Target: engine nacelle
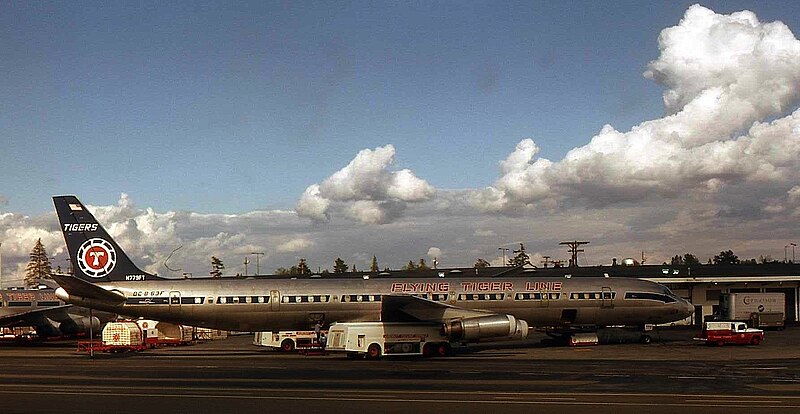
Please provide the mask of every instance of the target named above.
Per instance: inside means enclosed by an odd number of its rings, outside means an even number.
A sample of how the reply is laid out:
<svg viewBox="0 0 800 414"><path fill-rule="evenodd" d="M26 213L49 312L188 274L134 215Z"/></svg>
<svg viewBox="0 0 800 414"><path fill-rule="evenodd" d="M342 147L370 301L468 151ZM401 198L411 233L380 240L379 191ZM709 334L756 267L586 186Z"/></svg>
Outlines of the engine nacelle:
<svg viewBox="0 0 800 414"><path fill-rule="evenodd" d="M89 336L90 329L95 333L100 333L100 320L96 317L91 318L87 317L74 317L66 321L62 321L58 327L62 335L70 337L79 336Z"/></svg>
<svg viewBox="0 0 800 414"><path fill-rule="evenodd" d="M444 324L445 334L451 341L469 341L483 339L523 339L527 337L528 333L528 325L526 321L518 319L511 315L494 315L489 316L454 320Z"/></svg>

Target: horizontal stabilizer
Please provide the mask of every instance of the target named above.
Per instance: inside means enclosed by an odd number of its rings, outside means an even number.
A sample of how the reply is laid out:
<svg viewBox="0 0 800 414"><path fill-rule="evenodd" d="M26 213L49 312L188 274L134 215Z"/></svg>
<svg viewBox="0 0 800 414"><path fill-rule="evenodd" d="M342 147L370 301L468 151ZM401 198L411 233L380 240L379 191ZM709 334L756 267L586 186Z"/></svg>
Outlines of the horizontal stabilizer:
<svg viewBox="0 0 800 414"><path fill-rule="evenodd" d="M73 305L68 304L51 307L42 308L14 314L6 315L0 317L0 327L29 326L31 325L31 320L38 316L44 316L53 319L59 319L61 314L66 315L66 309L73 307L71 306Z"/></svg>
<svg viewBox="0 0 800 414"><path fill-rule="evenodd" d="M52 274L53 278L70 297L77 297L114 306L123 304L126 299L123 295L108 290L89 282L83 280L71 275L57 274Z"/></svg>

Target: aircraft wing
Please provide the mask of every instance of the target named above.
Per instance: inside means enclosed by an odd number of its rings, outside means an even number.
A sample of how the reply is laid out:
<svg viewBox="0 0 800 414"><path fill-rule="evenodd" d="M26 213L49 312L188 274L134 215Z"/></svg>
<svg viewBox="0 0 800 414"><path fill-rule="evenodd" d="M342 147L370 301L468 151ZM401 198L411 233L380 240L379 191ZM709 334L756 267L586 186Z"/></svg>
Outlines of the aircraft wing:
<svg viewBox="0 0 800 414"><path fill-rule="evenodd" d="M458 307L444 303L410 295L385 295L382 299L382 321L391 322L397 322L418 321L444 323L456 319L462 319L494 315L497 313L491 312L467 309Z"/></svg>
<svg viewBox="0 0 800 414"><path fill-rule="evenodd" d="M63 305L21 312L0 317L0 327L32 326L38 323L38 319L43 316L55 320L62 320L68 317L67 310L73 306L69 304Z"/></svg>
<svg viewBox="0 0 800 414"><path fill-rule="evenodd" d="M123 295L111 291L71 275L53 274L52 277L70 296L79 297L107 303L110 305L118 305L124 303L126 299Z"/></svg>

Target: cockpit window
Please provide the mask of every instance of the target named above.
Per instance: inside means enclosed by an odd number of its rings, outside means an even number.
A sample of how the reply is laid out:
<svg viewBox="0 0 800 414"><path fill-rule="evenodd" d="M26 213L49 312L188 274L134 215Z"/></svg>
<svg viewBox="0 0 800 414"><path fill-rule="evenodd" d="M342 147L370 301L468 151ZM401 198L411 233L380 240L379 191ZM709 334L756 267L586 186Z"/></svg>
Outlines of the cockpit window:
<svg viewBox="0 0 800 414"><path fill-rule="evenodd" d="M665 294L654 293L644 292L626 292L625 299L638 299L658 301L665 303L671 303L676 302L676 299L672 296Z"/></svg>

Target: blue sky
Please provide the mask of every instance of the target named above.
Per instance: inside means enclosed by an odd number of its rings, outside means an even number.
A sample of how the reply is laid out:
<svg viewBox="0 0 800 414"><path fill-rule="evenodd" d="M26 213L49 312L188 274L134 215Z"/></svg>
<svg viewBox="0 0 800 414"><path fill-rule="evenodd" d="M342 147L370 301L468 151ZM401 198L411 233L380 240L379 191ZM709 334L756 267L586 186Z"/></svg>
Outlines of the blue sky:
<svg viewBox="0 0 800 414"><path fill-rule="evenodd" d="M0 89L1 194L9 201L2 209L35 214L50 210L50 194L75 193L97 204L113 203L122 191L134 195L138 202L160 209L231 213L260 208L292 208L304 188L344 166L359 150L392 143L397 149L396 166L410 169L438 188L458 189L490 186L498 174L497 164L522 138L534 137L545 158L558 159L571 148L582 145L607 122L620 130L662 115L661 87L641 77L647 63L659 56L655 44L660 30L678 21L690 3L592 2L422 2L400 5L393 2L353 2L151 3L105 2L80 4L15 2L0 5L0 49L2 53ZM796 28L799 8L792 2L734 3L711 4L718 13L753 8L762 20L779 19Z"/></svg>
<svg viewBox="0 0 800 414"><path fill-rule="evenodd" d="M31 246L40 237L54 255L64 255L49 196L74 193L97 212L136 259L151 271L164 272L160 259L180 244L184 269L203 272L209 254L239 263L246 252L265 251L265 268L289 267L303 256L322 269L337 256L365 267L374 255L394 269L417 257L438 258L443 265L470 266L478 256L499 264L498 247L525 243L534 257L565 257L558 240L592 239L585 261L597 264L645 252L658 262L688 251L704 259L730 247L745 257L783 257L783 246L798 239L796 222L800 214L800 46L800 2L685 2L263 2L93 2L67 3L7 2L0 4L0 234L5 271L22 270Z"/></svg>

